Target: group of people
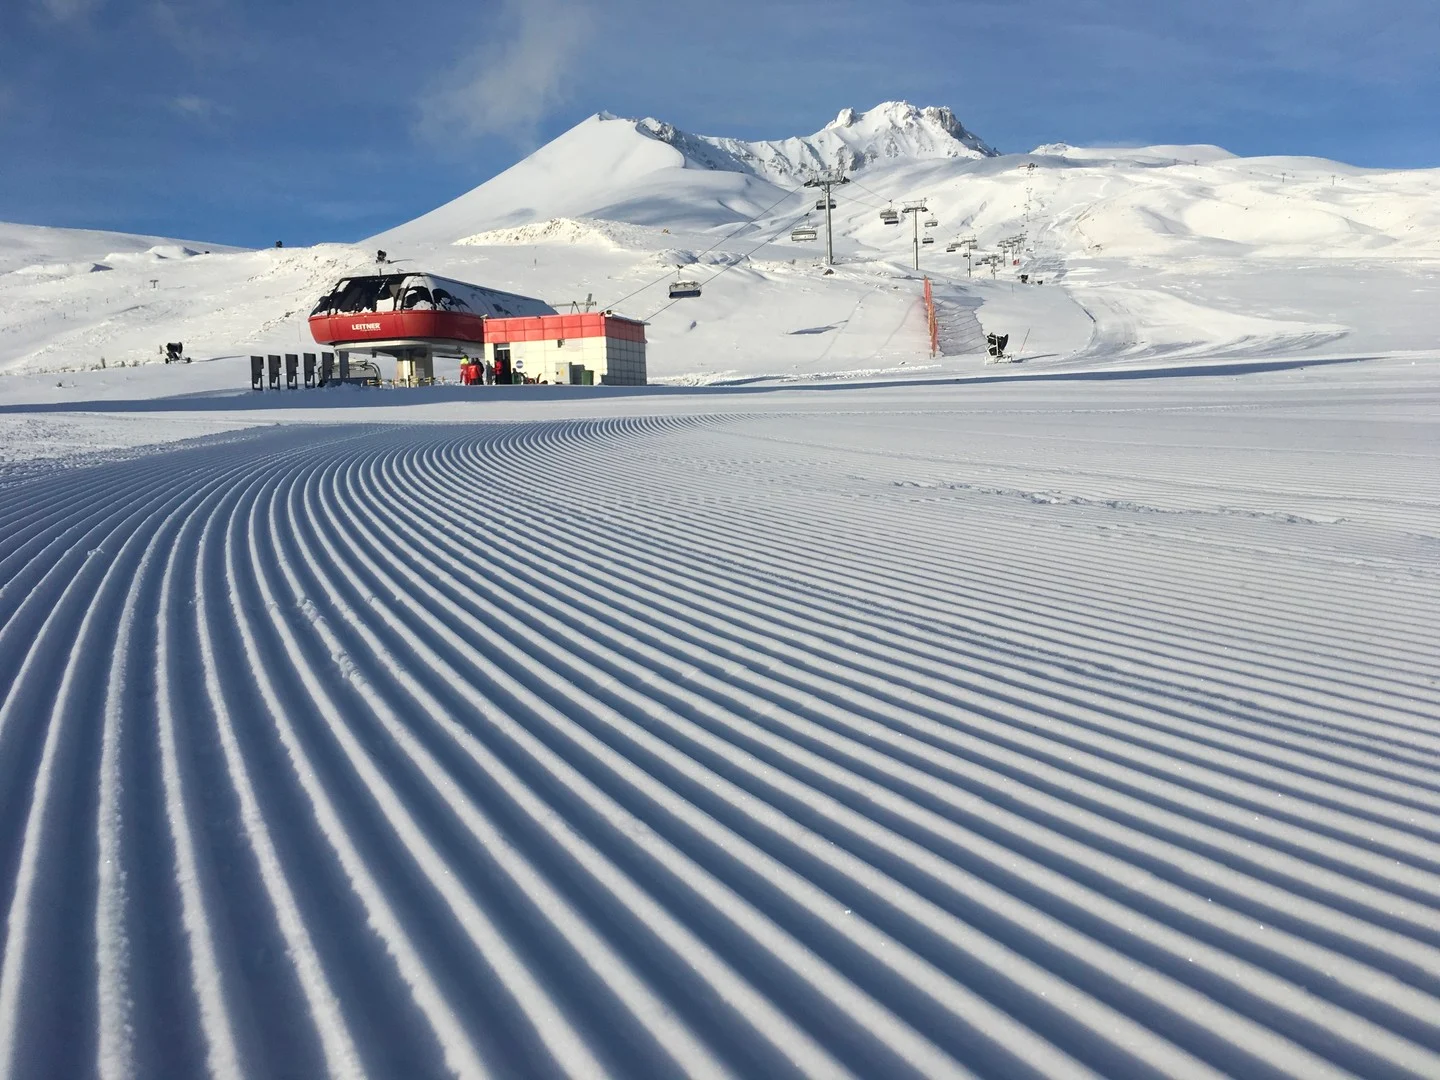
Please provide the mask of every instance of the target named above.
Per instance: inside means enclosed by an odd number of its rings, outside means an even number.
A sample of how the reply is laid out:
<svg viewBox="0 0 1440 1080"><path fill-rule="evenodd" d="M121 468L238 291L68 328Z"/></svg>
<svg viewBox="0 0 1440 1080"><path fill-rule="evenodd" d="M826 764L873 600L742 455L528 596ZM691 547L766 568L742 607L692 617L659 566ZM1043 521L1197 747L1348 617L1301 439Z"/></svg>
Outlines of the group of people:
<svg viewBox="0 0 1440 1080"><path fill-rule="evenodd" d="M536 380L525 377L520 371L511 369L508 363L490 364L482 358L462 356L460 367L460 381L462 385L486 385L516 383L529 383Z"/></svg>
<svg viewBox="0 0 1440 1080"><path fill-rule="evenodd" d="M493 367L480 358L473 358L462 356L460 367L460 381L462 385L488 385L493 383L494 379Z"/></svg>

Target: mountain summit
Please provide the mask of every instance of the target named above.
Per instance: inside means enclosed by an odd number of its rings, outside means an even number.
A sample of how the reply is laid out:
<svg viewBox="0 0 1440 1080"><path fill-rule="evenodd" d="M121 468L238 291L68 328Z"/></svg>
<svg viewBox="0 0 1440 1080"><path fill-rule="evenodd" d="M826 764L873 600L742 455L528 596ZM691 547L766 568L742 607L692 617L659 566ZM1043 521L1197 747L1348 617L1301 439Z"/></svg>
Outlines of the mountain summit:
<svg viewBox="0 0 1440 1080"><path fill-rule="evenodd" d="M781 140L745 141L732 138L690 135L669 124L649 118L635 122L638 129L675 147L694 164L705 168L752 173L776 182L788 183L816 172L856 173L869 165L899 160L950 159L975 159L998 156L996 151L964 126L949 107L917 107L907 102L886 102L864 112L847 107L833 121L812 135Z"/></svg>
<svg viewBox="0 0 1440 1080"><path fill-rule="evenodd" d="M997 156L997 152L964 127L948 107L919 108L906 102L887 102L863 112L848 108L814 135L762 142L692 134L656 118L628 119L601 112L588 118L503 173L436 210L369 240L387 246L409 243L450 243L486 230L521 226L559 217L591 217L647 225L706 228L748 218L776 200L782 188L791 188L816 172L841 171L852 174L876 165L933 159L976 160Z"/></svg>

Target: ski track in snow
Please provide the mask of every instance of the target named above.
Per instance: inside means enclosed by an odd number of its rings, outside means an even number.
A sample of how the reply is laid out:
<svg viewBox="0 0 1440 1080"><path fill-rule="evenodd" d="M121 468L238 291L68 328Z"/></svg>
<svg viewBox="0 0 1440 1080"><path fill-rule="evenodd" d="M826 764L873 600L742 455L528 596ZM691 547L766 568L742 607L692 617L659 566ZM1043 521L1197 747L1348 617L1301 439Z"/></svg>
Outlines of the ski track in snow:
<svg viewBox="0 0 1440 1080"><path fill-rule="evenodd" d="M0 1070L9 1078L250 1076L1440 1077L1440 586L1436 492L1384 455L1336 457L1326 488L1306 462L1255 447L1210 455L1200 474L1175 457L1115 485L1125 443L1077 454L1032 441L1047 488L1008 482L1004 454L973 468L904 438L906 417L849 426L802 414L415 426L307 426L17 481L0 504Z"/></svg>

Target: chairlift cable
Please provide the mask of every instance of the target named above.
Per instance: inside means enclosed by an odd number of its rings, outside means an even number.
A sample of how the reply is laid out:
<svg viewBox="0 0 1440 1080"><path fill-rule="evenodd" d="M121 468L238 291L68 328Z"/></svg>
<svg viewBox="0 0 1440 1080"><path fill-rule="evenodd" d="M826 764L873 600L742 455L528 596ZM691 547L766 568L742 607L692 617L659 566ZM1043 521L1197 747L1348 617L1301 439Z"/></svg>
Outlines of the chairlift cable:
<svg viewBox="0 0 1440 1080"><path fill-rule="evenodd" d="M727 264L702 282L702 287L707 287L725 273L747 259L757 251L778 239L781 234L809 215L810 211L806 209L802 214L783 223L780 228L769 234L756 245L744 253L740 259ZM648 323L680 301L684 297L672 299L643 320Z"/></svg>
<svg viewBox="0 0 1440 1080"><path fill-rule="evenodd" d="M694 256L695 262L707 255L770 212L792 196L806 189L801 188L789 190L779 199L750 219L737 226L735 230L718 240L710 247ZM604 306L602 310L616 311L620 304L669 279L672 275L667 271L664 275L651 281L616 301Z"/></svg>
<svg viewBox="0 0 1440 1080"><path fill-rule="evenodd" d="M887 198L879 193L872 190L862 184L852 176L850 182L857 187L878 199L882 200L888 205L893 204L895 200Z"/></svg>
<svg viewBox="0 0 1440 1080"><path fill-rule="evenodd" d="M847 193L847 202L857 203L870 209L877 209L884 210L891 202L881 203Z"/></svg>

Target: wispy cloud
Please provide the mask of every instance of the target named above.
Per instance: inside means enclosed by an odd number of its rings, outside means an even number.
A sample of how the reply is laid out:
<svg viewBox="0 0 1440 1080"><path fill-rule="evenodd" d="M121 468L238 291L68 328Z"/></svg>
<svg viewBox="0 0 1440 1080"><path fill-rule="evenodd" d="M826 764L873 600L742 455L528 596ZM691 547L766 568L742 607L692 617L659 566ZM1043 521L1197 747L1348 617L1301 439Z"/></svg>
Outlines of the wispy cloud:
<svg viewBox="0 0 1440 1080"><path fill-rule="evenodd" d="M586 0L505 0L504 30L498 37L494 34L455 64L426 96L421 105L420 133L434 140L477 139L491 134L520 139L532 138L538 123L562 102L594 19L594 11Z"/></svg>
<svg viewBox="0 0 1440 1080"><path fill-rule="evenodd" d="M192 94L173 97L168 103L170 109L178 115L204 123L210 123L223 116L231 114L232 110L208 98Z"/></svg>
<svg viewBox="0 0 1440 1080"><path fill-rule="evenodd" d="M240 60L254 60L258 56L242 12L231 0L149 0L146 10L150 23L159 38L197 66L229 65Z"/></svg>
<svg viewBox="0 0 1440 1080"><path fill-rule="evenodd" d="M106 0L40 0L40 6L50 17L59 22L66 23L82 22L102 6Z"/></svg>

